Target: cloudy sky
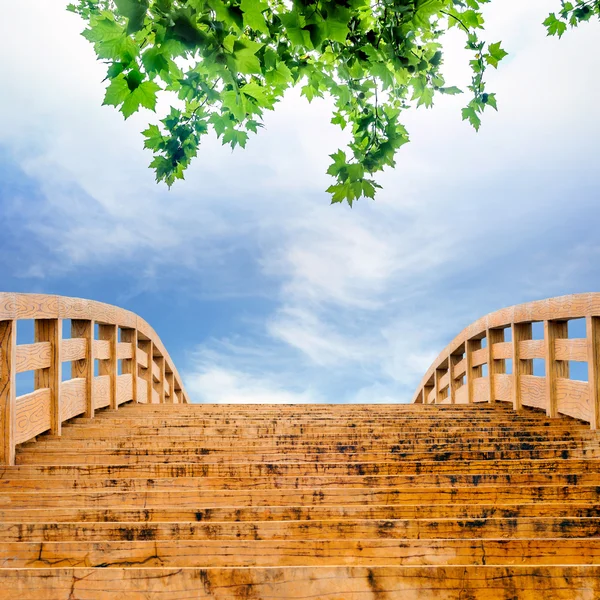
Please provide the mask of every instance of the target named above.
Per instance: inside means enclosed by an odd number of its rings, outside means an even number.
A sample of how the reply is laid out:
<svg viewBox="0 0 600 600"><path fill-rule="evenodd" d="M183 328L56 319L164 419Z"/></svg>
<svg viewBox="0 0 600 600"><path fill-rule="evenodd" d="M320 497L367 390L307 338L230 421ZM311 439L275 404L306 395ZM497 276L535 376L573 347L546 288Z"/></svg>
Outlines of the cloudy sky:
<svg viewBox="0 0 600 600"><path fill-rule="evenodd" d="M328 155L344 143L344 135L329 123L328 101L307 102L294 91L267 117L265 130L251 139L246 150L232 152L213 139L206 141L185 180L170 191L155 184L140 132L156 115L141 113L126 121L111 107L102 107L104 67L96 62L92 47L79 35L83 23L58 0L4 2L0 38L0 290L54 293L106 301L137 312L153 325L171 353L195 402L408 402L423 372L448 341L471 321L503 306L567 293L600 291L600 185L598 177L600 71L599 24L588 24L559 40L546 37L541 22L559 0L495 0L486 12L488 41L501 41L510 54L497 73L490 74L490 90L498 93L499 114L487 114L479 135L460 120L461 97L441 99L433 110L420 109L406 118L413 142L400 151L397 167L378 178L383 187L376 202L362 200L353 208L328 205ZM465 85L470 79L461 37L454 34L447 41L446 73L449 85Z"/></svg>

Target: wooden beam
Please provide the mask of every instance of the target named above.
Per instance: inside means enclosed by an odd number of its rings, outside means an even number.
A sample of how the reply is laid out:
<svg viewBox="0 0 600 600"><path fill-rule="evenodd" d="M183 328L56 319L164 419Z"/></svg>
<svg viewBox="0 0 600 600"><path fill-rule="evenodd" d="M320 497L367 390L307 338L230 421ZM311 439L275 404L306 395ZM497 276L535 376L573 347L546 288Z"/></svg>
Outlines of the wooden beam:
<svg viewBox="0 0 600 600"><path fill-rule="evenodd" d="M488 329L487 332L488 356L488 372L489 394L489 403L494 404L496 400L495 375L505 373L505 361L502 359L494 359L494 344L504 342L504 329Z"/></svg>
<svg viewBox="0 0 600 600"><path fill-rule="evenodd" d="M569 378L569 373L568 362L564 361L557 361L555 354L555 339L568 338L568 326L566 321L545 320L544 325L545 359L546 399L546 410L547 416L553 418L558 416L557 405L556 380L559 378Z"/></svg>
<svg viewBox="0 0 600 600"><path fill-rule="evenodd" d="M471 340L467 340L465 345L466 361L467 368L466 369L466 375L467 395L469 404L473 403L474 399L473 383L473 379L481 376L482 372L481 366L473 367L473 352L480 349L482 345L481 339L473 339Z"/></svg>
<svg viewBox="0 0 600 600"><path fill-rule="evenodd" d="M586 319L586 338L588 349L588 368L589 396L591 405L590 418L590 423L591 429L596 430L600 428L600 318L588 316Z"/></svg>
<svg viewBox="0 0 600 600"><path fill-rule="evenodd" d="M131 359L123 359L122 364L122 373L127 374L132 376L132 398L134 403L138 403L137 387L137 375L138 371L137 352L138 347L137 334L137 330L133 329L121 329L121 343L131 343Z"/></svg>
<svg viewBox="0 0 600 600"><path fill-rule="evenodd" d="M153 353L152 342L149 340L140 340L138 334L138 347L147 357L147 365L145 368L141 365L139 366L140 376L146 383L146 395L147 397L146 402L150 405L153 401L153 393L152 395L153 387L152 362L152 351Z"/></svg>
<svg viewBox="0 0 600 600"><path fill-rule="evenodd" d="M71 362L71 370L72 378L86 378L85 388L86 402L86 408L85 417L90 418L94 417L93 387L94 371L94 322L89 320L71 319L71 339L83 339L85 342L85 358Z"/></svg>
<svg viewBox="0 0 600 600"><path fill-rule="evenodd" d="M110 376L110 386L109 391L110 403L109 405L111 409L118 409L117 396L117 325L99 324L99 339L109 342L110 348L109 359L99 361L99 376L106 375Z"/></svg>
<svg viewBox="0 0 600 600"><path fill-rule="evenodd" d="M2 436L2 442L0 446L0 464L7 465L15 465L16 408L16 321L12 320L0 321L0 421Z"/></svg>
<svg viewBox="0 0 600 600"><path fill-rule="evenodd" d="M512 323L512 330L513 358L513 389L512 394L514 410L519 411L522 409L521 391L521 375L533 375L533 364L531 359L525 360L521 359L521 341L530 340L532 336L532 323Z"/></svg>
<svg viewBox="0 0 600 600"><path fill-rule="evenodd" d="M48 368L35 370L34 378L35 390L47 388L50 390L50 412L51 434L61 436L61 395L62 365L61 353L62 341L62 319L36 319L34 327L35 342L50 342L52 346L51 364Z"/></svg>

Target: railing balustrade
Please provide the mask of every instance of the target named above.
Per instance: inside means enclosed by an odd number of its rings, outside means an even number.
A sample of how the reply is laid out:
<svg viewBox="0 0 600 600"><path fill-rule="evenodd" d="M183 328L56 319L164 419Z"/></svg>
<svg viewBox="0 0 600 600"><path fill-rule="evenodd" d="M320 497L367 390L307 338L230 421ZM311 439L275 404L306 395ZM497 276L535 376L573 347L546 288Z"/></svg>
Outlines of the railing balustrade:
<svg viewBox="0 0 600 600"><path fill-rule="evenodd" d="M516 411L526 406L544 410L549 417L570 416L589 423L592 429L600 428L600 292L564 296L509 307L487 315L466 328L440 353L423 378L413 398L413 403L438 404L503 403L511 404ZM587 362L588 382L570 379L569 361ZM568 320L586 319L586 338L570 339L568 335ZM544 360L545 376L534 376L533 362L536 358ZM532 325L535 321L543 323L543 339L533 339ZM512 372L507 372L506 360L512 361Z"/></svg>
<svg viewBox="0 0 600 600"><path fill-rule="evenodd" d="M125 402L148 403L188 403L189 399L176 368L158 336L146 321L129 311L103 303L82 299L50 295L9 293L0 293L0 422L2 437L0 464L15 464L15 446L46 432L60 436L62 423L76 416L94 417L95 411L107 407L116 409ZM34 319L34 343L17 345L18 321ZM17 396L16 374L33 370L34 392ZM63 382L62 367L66 362L71 362L71 378ZM63 322L67 318L71 323L70 338L63 339Z"/></svg>

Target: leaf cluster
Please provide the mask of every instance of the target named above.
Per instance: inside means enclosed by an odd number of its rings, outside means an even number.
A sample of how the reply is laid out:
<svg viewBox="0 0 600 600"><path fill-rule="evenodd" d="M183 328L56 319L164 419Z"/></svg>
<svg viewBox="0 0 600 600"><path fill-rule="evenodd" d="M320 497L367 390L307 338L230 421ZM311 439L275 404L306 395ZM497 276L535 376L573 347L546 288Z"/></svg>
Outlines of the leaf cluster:
<svg viewBox="0 0 600 600"><path fill-rule="evenodd" d="M481 9L487 0L80 0L69 7L88 22L83 34L93 45L98 58L107 63L107 88L104 103L118 108L126 118L142 108L154 110L160 91L177 95L168 116L144 130L145 146L155 154L151 164L157 179L171 186L176 179L182 179L204 136L212 129L225 145L245 147L249 134L258 132L266 110L273 110L288 88L298 85L308 101L328 95L335 102L331 122L350 132L349 146L334 153L327 171L335 180L327 190L333 202L352 202L362 197L374 198L378 186L373 176L387 166L394 167L397 150L410 139L401 121L401 113L411 107L431 107L437 94L460 94L463 90L447 85L442 75L443 49L440 38L448 28L457 27L464 31L468 50L472 52L470 98L461 115L479 130L482 113L488 106L497 109L496 96L485 89L485 72L488 67L496 68L507 55L499 42L489 44L479 38L484 22ZM575 13L589 5L597 12L598 3L580 2L575 6L565 1L559 19L570 21Z"/></svg>

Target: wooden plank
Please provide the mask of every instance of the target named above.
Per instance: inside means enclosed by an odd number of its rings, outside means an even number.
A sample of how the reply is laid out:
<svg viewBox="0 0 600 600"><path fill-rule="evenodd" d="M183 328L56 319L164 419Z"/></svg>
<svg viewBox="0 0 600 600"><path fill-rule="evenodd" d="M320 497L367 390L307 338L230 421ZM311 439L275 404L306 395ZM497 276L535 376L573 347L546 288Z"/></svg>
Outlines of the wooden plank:
<svg viewBox="0 0 600 600"><path fill-rule="evenodd" d="M95 359L100 360L111 360L111 343L109 339L103 340L104 339L94 340L94 351ZM98 327L108 327L112 330L113 326L101 325Z"/></svg>
<svg viewBox="0 0 600 600"><path fill-rule="evenodd" d="M558 378L569 378L569 367L567 362L557 360L555 353L555 345L557 339L568 337L568 325L566 321L547 321L544 321L544 340L545 356L544 354L546 373L546 412L549 417L558 417L557 402L557 395L556 382Z"/></svg>
<svg viewBox="0 0 600 600"><path fill-rule="evenodd" d="M142 404L148 403L148 389L147 382L143 378L139 377L137 379L137 402Z"/></svg>
<svg viewBox="0 0 600 600"><path fill-rule="evenodd" d="M37 369L45 369L51 367L52 351L52 346L50 342L42 342L23 345L18 345L16 349L16 372L19 373Z"/></svg>
<svg viewBox="0 0 600 600"><path fill-rule="evenodd" d="M455 396L455 403L458 404L467 404L468 402L467 387L468 386L464 385L457 388Z"/></svg>
<svg viewBox="0 0 600 600"><path fill-rule="evenodd" d="M133 382L131 374L123 374L118 376L117 377L117 404L119 405L123 403L128 401L133 400Z"/></svg>
<svg viewBox="0 0 600 600"><path fill-rule="evenodd" d="M579 339L555 339L555 359L561 361L575 361L586 362L588 359L588 352L587 341L585 338Z"/></svg>
<svg viewBox="0 0 600 600"><path fill-rule="evenodd" d="M18 444L25 442L42 433L51 429L52 425L52 396L50 388L40 388L31 393L16 398L15 443Z"/></svg>
<svg viewBox="0 0 600 600"><path fill-rule="evenodd" d="M591 429L596 430L600 427L600 318L587 316L586 321L586 339L588 355L588 373L589 395L592 406L590 412L590 423Z"/></svg>
<svg viewBox="0 0 600 600"><path fill-rule="evenodd" d="M174 396L174 372L167 372L165 375L165 397L167 402L171 403L175 403ZM167 399L168 396L168 401Z"/></svg>
<svg viewBox="0 0 600 600"><path fill-rule="evenodd" d="M495 348L504 341L504 329L488 329L486 335L488 343L489 354L488 359L489 400L490 403L495 403L496 399L496 375L505 373L505 359L497 359L494 353Z"/></svg>
<svg viewBox="0 0 600 600"><path fill-rule="evenodd" d="M589 422L591 421L592 405L590 397L590 391L588 382L579 381L562 378L557 378L555 382L556 388L557 413L562 414Z"/></svg>
<svg viewBox="0 0 600 600"><path fill-rule="evenodd" d="M153 379L151 367L152 362L151 358L153 350L152 347L152 342L149 340L143 340L139 339L139 331L138 333L138 357L146 355L147 362L146 360L147 367L144 367L140 362L139 367L140 376L145 382L145 392L143 395L146 399L147 404L151 404L153 401ZM141 398L143 394L138 389L138 394Z"/></svg>
<svg viewBox="0 0 600 600"><path fill-rule="evenodd" d="M482 365L488 363L489 357L489 350L487 346L485 348L481 348L472 352L472 366L477 367Z"/></svg>
<svg viewBox="0 0 600 600"><path fill-rule="evenodd" d="M138 346L137 353L138 359L138 363L141 367L146 368L148 368L148 355L142 348Z"/></svg>
<svg viewBox="0 0 600 600"><path fill-rule="evenodd" d="M457 378L466 373L467 368L467 364L466 357L457 362L453 369L454 377Z"/></svg>
<svg viewBox="0 0 600 600"><path fill-rule="evenodd" d="M545 410L547 405L546 398L546 385L545 378L526 374L522 374L520 377L520 389L521 405L538 408Z"/></svg>
<svg viewBox="0 0 600 600"><path fill-rule="evenodd" d="M73 379L63 382L61 388L61 423L74 417L85 413L87 408L86 394L87 386L87 380L84 378L73 378Z"/></svg>
<svg viewBox="0 0 600 600"><path fill-rule="evenodd" d="M155 382L160 382L161 378L162 371L161 368L158 363L157 359L162 358L163 357L158 356L154 356L151 360L151 366L152 376Z"/></svg>
<svg viewBox="0 0 600 600"><path fill-rule="evenodd" d="M512 402L513 386L513 374L500 373L495 375L495 392L496 400L507 402Z"/></svg>
<svg viewBox="0 0 600 600"><path fill-rule="evenodd" d="M516 412L522 410L521 385L520 380L522 375L533 375L533 365L532 360L523 360L521 353L522 343L527 340L531 340L532 334L532 323L512 323L513 368L513 388L512 393L513 407Z"/></svg>
<svg viewBox="0 0 600 600"><path fill-rule="evenodd" d="M600 593L600 567L596 566L427 566L337 566L210 568L148 568L130 567L101 568L17 569L8 571L3 577L3 588L0 592L0 600L39 598L46 600L66 600L80 597L92 600L121 598L125 600L156 597L157 590L162 600L201 600L242 597L275 600L355 599L360 600L432 600L468 598L472 600L497 600L501 598L536 600L542 597L554 600L593 599ZM39 590L44 590L44 596L39 596Z"/></svg>
<svg viewBox="0 0 600 600"><path fill-rule="evenodd" d="M0 444L0 464L7 465L13 465L15 461L16 425L16 351L17 345L16 341L17 333L15 320L0 321L0 430L2 434L2 440Z"/></svg>
<svg viewBox="0 0 600 600"><path fill-rule="evenodd" d="M117 326L112 324L100 324L98 329L99 335L99 339L108 344L108 358L99 361L99 376L109 376L109 392L110 408L114 409L118 409L117 396L117 369L118 365L117 356ZM98 347L94 349L97 351Z"/></svg>
<svg viewBox="0 0 600 600"><path fill-rule="evenodd" d="M489 377L479 377L473 380L473 403L489 402Z"/></svg>
<svg viewBox="0 0 600 600"><path fill-rule="evenodd" d="M519 346L519 355L521 360L536 359L545 359L545 351L544 340L534 340L528 339L520 341Z"/></svg>
<svg viewBox="0 0 600 600"><path fill-rule="evenodd" d="M75 342L76 345L85 345L85 354L82 358L75 360L71 363L71 372L72 378L85 379L85 402L86 406L85 415L88 418L93 418L95 409L94 404L94 393L93 389L94 381L94 322L90 320L71 319L71 342Z"/></svg>
<svg viewBox="0 0 600 600"><path fill-rule="evenodd" d="M62 347L62 319L36 319L34 323L34 334L36 342L50 342L52 349L52 356L50 366L44 369L39 369L34 372L34 384L36 390L46 388L50 389L51 405L51 426L50 430L53 435L61 435L61 430L62 422L60 417L61 411L61 391L62 369L61 347Z"/></svg>
<svg viewBox="0 0 600 600"><path fill-rule="evenodd" d="M101 375L93 378L93 397L94 409L104 408L105 407L110 406L111 400L111 384L109 375Z"/></svg>
<svg viewBox="0 0 600 600"><path fill-rule="evenodd" d="M138 402L138 359L137 354L138 350L137 331L134 329L121 329L121 345L125 345L129 347L129 351L128 356L123 358L122 367L122 374L131 376L132 385L131 398L135 404Z"/></svg>
<svg viewBox="0 0 600 600"><path fill-rule="evenodd" d="M473 361L473 353L481 349L481 339L468 339L465 344L466 375L467 396L469 405L474 402L474 387L473 383L476 378L481 377L482 371L481 367L474 366Z"/></svg>
<svg viewBox="0 0 600 600"><path fill-rule="evenodd" d="M154 356L153 361L154 365L156 365L158 373L158 381L154 384L159 400L161 404L165 403L165 361L164 357L160 356ZM153 375L156 373L153 369Z"/></svg>
<svg viewBox="0 0 600 600"><path fill-rule="evenodd" d="M117 346L117 358L120 360L124 360L131 359L132 355L132 351L131 342L119 342Z"/></svg>
<svg viewBox="0 0 600 600"><path fill-rule="evenodd" d="M513 359L513 346L512 342L507 342L501 341L493 344L493 354L495 359Z"/></svg>
<svg viewBox="0 0 600 600"><path fill-rule="evenodd" d="M83 337L73 337L73 331L71 331L71 339L62 339L62 362L68 362L81 361L86 358L88 340Z"/></svg>

